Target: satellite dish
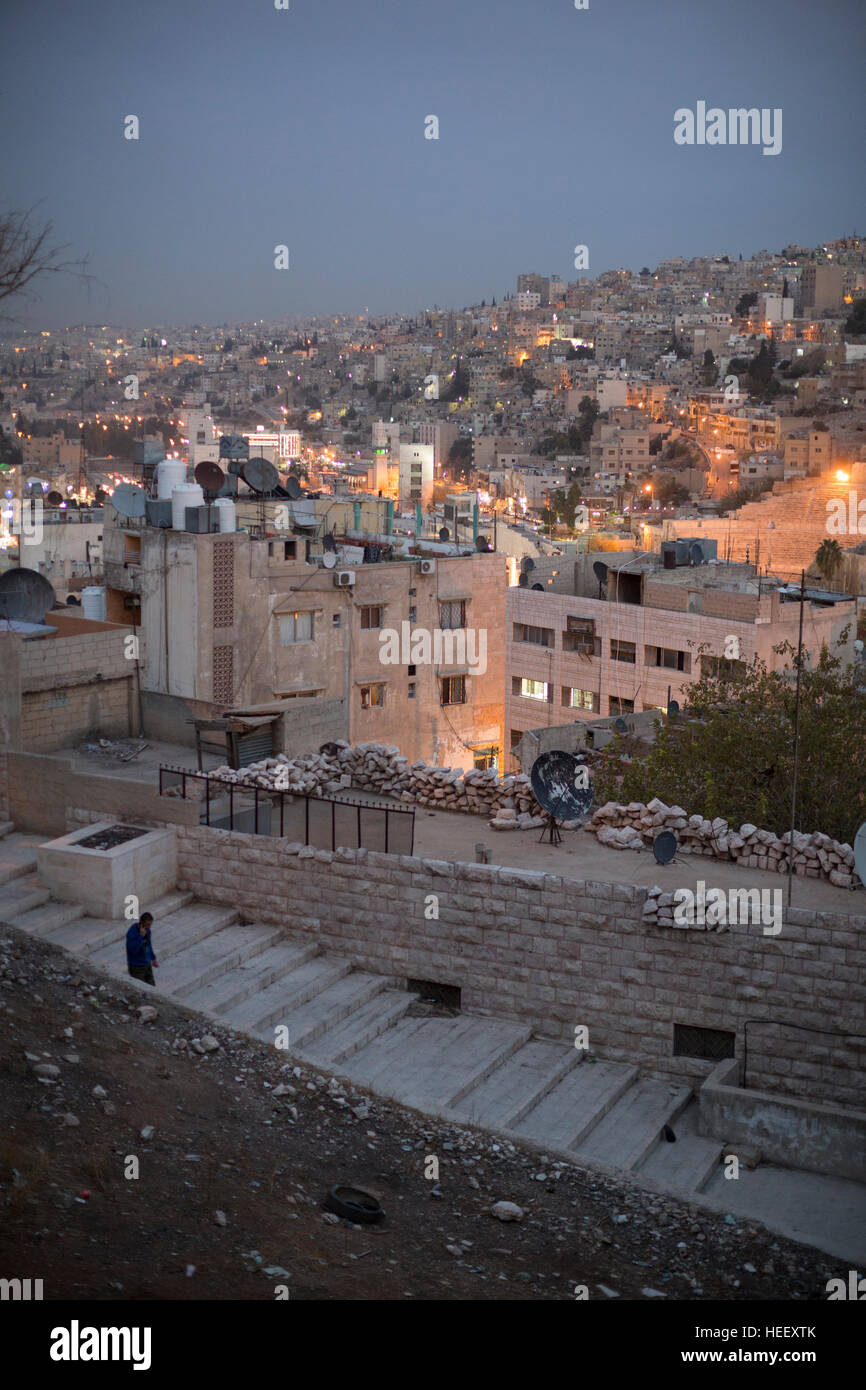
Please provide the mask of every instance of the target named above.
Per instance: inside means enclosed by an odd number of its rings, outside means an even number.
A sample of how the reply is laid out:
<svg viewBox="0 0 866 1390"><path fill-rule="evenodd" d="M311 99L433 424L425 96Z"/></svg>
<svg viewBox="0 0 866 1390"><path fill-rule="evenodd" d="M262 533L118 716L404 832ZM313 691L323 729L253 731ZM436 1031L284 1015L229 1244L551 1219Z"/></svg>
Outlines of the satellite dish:
<svg viewBox="0 0 866 1390"><path fill-rule="evenodd" d="M450 539L450 530L444 526L438 531L439 540L442 542L448 542Z"/></svg>
<svg viewBox="0 0 866 1390"><path fill-rule="evenodd" d="M279 476L275 467L267 460L262 455L248 460L244 465L241 475L243 479L252 490L259 494L269 493L279 485Z"/></svg>
<svg viewBox="0 0 866 1390"><path fill-rule="evenodd" d="M291 500L298 500L302 495L302 489L299 479L294 475L290 475L287 479L285 485L285 489L288 495Z"/></svg>
<svg viewBox="0 0 866 1390"><path fill-rule="evenodd" d="M519 576L519 587L528 587L528 580L526 572L521 572Z"/></svg>
<svg viewBox="0 0 866 1390"><path fill-rule="evenodd" d="M336 552L336 541L333 533L325 533L323 540L323 547L326 552Z"/></svg>
<svg viewBox="0 0 866 1390"><path fill-rule="evenodd" d="M541 583L536 583L531 586L532 590L537 591L544 592L544 587Z"/></svg>
<svg viewBox="0 0 866 1390"><path fill-rule="evenodd" d="M601 561L595 561L593 564L593 571L600 584L605 583L607 579L608 569L607 564Z"/></svg>
<svg viewBox="0 0 866 1390"><path fill-rule="evenodd" d="M653 851L656 862L662 866L672 861L678 847L677 836L671 831L666 830L659 833L653 841Z"/></svg>
<svg viewBox="0 0 866 1390"><path fill-rule="evenodd" d="M69 594L66 599L66 606L81 606L81 601L73 595Z"/></svg>
<svg viewBox="0 0 866 1390"><path fill-rule="evenodd" d="M476 538L475 545L476 550L480 553L486 553L490 550L488 539L484 536L480 535Z"/></svg>
<svg viewBox="0 0 866 1390"><path fill-rule="evenodd" d="M618 717L614 722L613 726L614 730L620 733L628 733L628 727L626 722L622 717Z"/></svg>
<svg viewBox="0 0 866 1390"><path fill-rule="evenodd" d="M855 867L862 883L866 886L866 822L863 822L857 832L854 839L853 847Z"/></svg>
<svg viewBox="0 0 866 1390"><path fill-rule="evenodd" d="M703 546L698 542L692 542L690 546L690 563L693 565L700 565L703 561Z"/></svg>
<svg viewBox="0 0 866 1390"><path fill-rule="evenodd" d="M668 706L668 715L675 715L679 713L680 709L679 702L675 699L670 699Z"/></svg>
<svg viewBox="0 0 866 1390"><path fill-rule="evenodd" d="M337 563L337 555L332 551L325 551L322 562L324 567L329 570L334 569Z"/></svg>
<svg viewBox="0 0 866 1390"><path fill-rule="evenodd" d="M587 769L572 754L557 750L539 755L530 771L530 782L537 801L550 818L545 833L549 833L551 844L559 843L561 838L556 823L556 819L575 820L586 815L592 802L593 790Z"/></svg>
<svg viewBox="0 0 866 1390"><path fill-rule="evenodd" d="M204 492L218 493L225 484L225 475L222 469L216 464L210 461L204 461L196 465L194 472L195 481L201 486Z"/></svg>
<svg viewBox="0 0 866 1390"><path fill-rule="evenodd" d="M34 570L16 567L0 574L0 619L42 624L45 614L54 607L55 595L52 586L44 576Z"/></svg>
<svg viewBox="0 0 866 1390"><path fill-rule="evenodd" d="M61 493L54 491L49 492L46 500L49 506L55 507L60 505L64 500Z"/></svg>
<svg viewBox="0 0 866 1390"><path fill-rule="evenodd" d="M531 572L535 567L535 561L529 556L525 556L522 561L522 567L525 572Z"/></svg>
<svg viewBox="0 0 866 1390"><path fill-rule="evenodd" d="M130 518L144 517L145 513L146 494L143 489L131 484L121 484L115 489L111 502L118 514Z"/></svg>

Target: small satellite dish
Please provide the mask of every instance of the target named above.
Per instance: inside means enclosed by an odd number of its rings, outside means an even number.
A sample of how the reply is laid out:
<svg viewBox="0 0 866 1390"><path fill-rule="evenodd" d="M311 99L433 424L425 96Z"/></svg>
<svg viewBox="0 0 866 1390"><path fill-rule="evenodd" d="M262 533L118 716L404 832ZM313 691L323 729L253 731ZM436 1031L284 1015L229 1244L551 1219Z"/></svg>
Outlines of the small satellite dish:
<svg viewBox="0 0 866 1390"><path fill-rule="evenodd" d="M519 576L519 580L518 582L520 587L528 587L528 578L526 572L521 572Z"/></svg>
<svg viewBox="0 0 866 1390"><path fill-rule="evenodd" d="M55 595L52 586L44 576L34 570L16 567L0 574L0 619L41 624L46 613L54 607Z"/></svg>
<svg viewBox="0 0 866 1390"><path fill-rule="evenodd" d="M863 822L857 832L854 839L853 847L855 867L862 883L866 886L866 822Z"/></svg>
<svg viewBox="0 0 866 1390"><path fill-rule="evenodd" d="M49 506L55 507L60 505L64 501L62 494L57 491L50 491L46 499Z"/></svg>
<svg viewBox="0 0 866 1390"><path fill-rule="evenodd" d="M666 830L659 833L653 841L653 851L656 862L661 865L667 864L673 860L678 844L676 835L671 831Z"/></svg>
<svg viewBox="0 0 866 1390"><path fill-rule="evenodd" d="M614 730L620 733L628 733L628 727L626 722L622 717L618 717L614 722L613 726Z"/></svg>
<svg viewBox="0 0 866 1390"><path fill-rule="evenodd" d="M535 569L535 561L529 556L525 556L522 561L522 569L528 573Z"/></svg>
<svg viewBox="0 0 866 1390"><path fill-rule="evenodd" d="M438 531L439 540L442 542L446 542L450 540L450 530L444 526Z"/></svg>
<svg viewBox="0 0 866 1390"><path fill-rule="evenodd" d="M557 844L562 840L555 820L576 820L586 815L592 802L593 790L586 767L579 763L573 755L559 750L540 754L530 769L530 780L533 792L539 804L549 816L549 823L542 835L549 834L551 844Z"/></svg>
<svg viewBox="0 0 866 1390"><path fill-rule="evenodd" d="M249 459L244 465L241 475L243 479L252 490L259 494L265 494L270 492L279 485L279 476L275 467L262 456Z"/></svg>
<svg viewBox="0 0 866 1390"><path fill-rule="evenodd" d="M332 551L325 551L322 562L324 567L329 570L334 569L337 563L337 555Z"/></svg>
<svg viewBox="0 0 866 1390"><path fill-rule="evenodd" d="M285 485L285 490L291 500L298 500L302 495L302 489L299 479L294 475L290 475L287 479Z"/></svg>
<svg viewBox="0 0 866 1390"><path fill-rule="evenodd" d="M679 702L675 699L670 699L668 706L668 715L675 715L679 713L680 709Z"/></svg>
<svg viewBox="0 0 866 1390"><path fill-rule="evenodd" d="M544 587L541 583L536 583L531 586L532 590L537 591L544 592Z"/></svg>
<svg viewBox="0 0 866 1390"><path fill-rule="evenodd" d="M333 533L325 533L323 540L323 547L326 552L336 552L336 540Z"/></svg>
<svg viewBox="0 0 866 1390"><path fill-rule="evenodd" d="M606 563L597 560L593 564L593 572L600 584L605 583L607 579L608 567Z"/></svg>
<svg viewBox="0 0 866 1390"><path fill-rule="evenodd" d="M204 492L217 493L221 490L225 483L225 475L223 471L216 463L209 461L204 461L196 465L194 472L195 481L201 486Z"/></svg>
<svg viewBox="0 0 866 1390"><path fill-rule="evenodd" d="M66 606L81 606L80 600L73 595L69 594L66 599Z"/></svg>
<svg viewBox="0 0 866 1390"><path fill-rule="evenodd" d="M143 517L145 513L146 494L143 489L131 484L120 484L115 490L111 500L112 504L119 515L129 518Z"/></svg>
<svg viewBox="0 0 866 1390"><path fill-rule="evenodd" d="M480 553L486 553L490 550L488 539L484 536L480 535L476 538L475 545L476 550Z"/></svg>
<svg viewBox="0 0 866 1390"><path fill-rule="evenodd" d="M698 542L693 542L690 546L690 563L694 566L702 564L704 558L702 545Z"/></svg>

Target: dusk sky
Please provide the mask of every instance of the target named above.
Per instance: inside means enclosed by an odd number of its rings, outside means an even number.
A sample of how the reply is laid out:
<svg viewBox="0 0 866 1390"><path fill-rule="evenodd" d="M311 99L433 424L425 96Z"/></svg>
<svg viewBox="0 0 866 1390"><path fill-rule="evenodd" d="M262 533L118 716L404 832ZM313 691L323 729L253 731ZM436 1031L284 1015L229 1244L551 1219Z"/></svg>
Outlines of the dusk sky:
<svg viewBox="0 0 866 1390"><path fill-rule="evenodd" d="M624 265L637 270L667 256L750 252L864 231L863 152L866 7L861 0L734 0L721 6L702 0L594 0L581 12L568 0L293 0L284 12L268 0L89 0L84 7L32 0L4 16L0 117L6 136L2 168L3 210L38 207L71 256L88 255L95 283L88 292L72 278L47 282L37 303L14 306L19 320L32 327L107 322L119 325L205 323L339 312L413 312L436 303L455 307L511 292L522 270L575 278L574 246L589 246L589 274ZM783 109L782 153L764 156L760 146L676 146L673 112L701 101L709 106ZM290 270L274 270L274 246L289 245ZM140 140L124 139L124 117L140 119ZM424 139L426 116L439 117L439 140Z"/></svg>

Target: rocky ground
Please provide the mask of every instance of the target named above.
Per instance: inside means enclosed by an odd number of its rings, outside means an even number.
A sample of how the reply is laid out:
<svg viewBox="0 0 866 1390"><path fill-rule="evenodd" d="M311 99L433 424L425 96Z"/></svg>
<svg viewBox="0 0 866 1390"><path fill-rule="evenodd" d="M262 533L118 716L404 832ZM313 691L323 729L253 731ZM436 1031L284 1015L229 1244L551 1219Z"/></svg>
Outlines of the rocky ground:
<svg viewBox="0 0 866 1390"><path fill-rule="evenodd" d="M106 978L77 958L5 926L0 936L0 1277L43 1278L45 1299L274 1299L280 1286L303 1300L571 1300L582 1285L592 1300L820 1300L837 1270L826 1257L731 1217L718 1216L463 1128L448 1127L297 1066L286 1055L156 999L153 1006L141 990ZM322 1209L323 1198L336 1183L360 1186L378 1198L387 1214L381 1226L355 1226ZM491 1213L497 1202L516 1203L521 1215L507 1209Z"/></svg>

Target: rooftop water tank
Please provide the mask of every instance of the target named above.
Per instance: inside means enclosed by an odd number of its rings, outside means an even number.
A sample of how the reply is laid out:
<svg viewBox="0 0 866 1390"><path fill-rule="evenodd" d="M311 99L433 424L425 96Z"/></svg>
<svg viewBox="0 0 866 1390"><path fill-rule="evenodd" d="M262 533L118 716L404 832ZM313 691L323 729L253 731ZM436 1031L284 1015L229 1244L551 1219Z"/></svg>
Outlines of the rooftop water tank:
<svg viewBox="0 0 866 1390"><path fill-rule="evenodd" d="M157 500L170 500L175 487L186 482L187 468L185 463L176 459L165 459L158 464L156 471L157 479Z"/></svg>
<svg viewBox="0 0 866 1390"><path fill-rule="evenodd" d="M81 592L82 608L83 616L88 619L100 621L106 621L106 591L104 587L98 586L87 586Z"/></svg>
<svg viewBox="0 0 866 1390"><path fill-rule="evenodd" d="M218 497L213 504L217 511L220 532L234 532L236 528L236 509L234 501L227 497Z"/></svg>
<svg viewBox="0 0 866 1390"><path fill-rule="evenodd" d="M172 528L178 530L185 530L186 509L198 507L204 505L204 494L200 484L181 482L172 489L171 497L172 509Z"/></svg>

